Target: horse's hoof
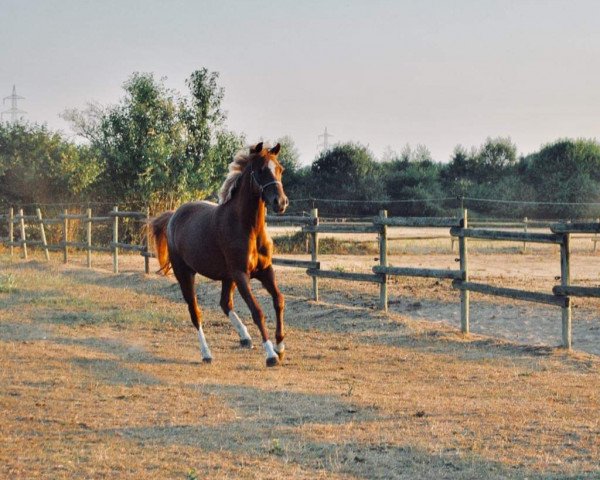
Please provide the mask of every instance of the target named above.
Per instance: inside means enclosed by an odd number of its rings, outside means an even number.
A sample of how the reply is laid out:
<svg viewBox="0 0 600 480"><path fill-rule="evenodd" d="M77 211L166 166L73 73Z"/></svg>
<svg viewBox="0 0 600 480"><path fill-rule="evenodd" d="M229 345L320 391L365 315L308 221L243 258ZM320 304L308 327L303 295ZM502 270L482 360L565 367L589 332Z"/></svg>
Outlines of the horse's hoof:
<svg viewBox="0 0 600 480"><path fill-rule="evenodd" d="M210 357L206 357L208 358L204 358L203 357L202 362L206 364L211 364L212 362L212 358Z"/></svg>
<svg viewBox="0 0 600 480"><path fill-rule="evenodd" d="M278 357L280 361L284 361L283 360L285 356L285 350L281 351L276 351Z"/></svg>
<svg viewBox="0 0 600 480"><path fill-rule="evenodd" d="M241 339L240 341L240 345L242 348L251 349L253 348L252 340L250 339Z"/></svg>
<svg viewBox="0 0 600 480"><path fill-rule="evenodd" d="M276 357L267 358L266 361L266 366L269 367L274 367L279 365L279 359L276 355Z"/></svg>

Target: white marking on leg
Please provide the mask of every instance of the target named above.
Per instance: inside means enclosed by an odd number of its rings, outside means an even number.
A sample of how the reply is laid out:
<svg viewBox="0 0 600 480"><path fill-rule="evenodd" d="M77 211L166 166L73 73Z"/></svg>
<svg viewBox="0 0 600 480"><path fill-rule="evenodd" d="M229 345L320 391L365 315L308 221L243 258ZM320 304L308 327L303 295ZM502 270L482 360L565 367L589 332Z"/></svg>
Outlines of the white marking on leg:
<svg viewBox="0 0 600 480"><path fill-rule="evenodd" d="M271 160L268 164L268 167L275 176L276 170L276 166L275 162Z"/></svg>
<svg viewBox="0 0 600 480"><path fill-rule="evenodd" d="M277 357L277 355L270 340L268 340L262 344L265 350L267 358L272 358Z"/></svg>
<svg viewBox="0 0 600 480"><path fill-rule="evenodd" d="M279 343L274 347L276 353L281 353L285 351L285 345L283 341Z"/></svg>
<svg viewBox="0 0 600 480"><path fill-rule="evenodd" d="M228 315L231 322L239 335L241 340L251 340L251 338L247 329L247 328L237 315L235 311L231 310Z"/></svg>
<svg viewBox="0 0 600 480"><path fill-rule="evenodd" d="M200 324L198 331L198 336L202 358L206 360L211 359L212 359L212 356L208 345L201 325Z"/></svg>

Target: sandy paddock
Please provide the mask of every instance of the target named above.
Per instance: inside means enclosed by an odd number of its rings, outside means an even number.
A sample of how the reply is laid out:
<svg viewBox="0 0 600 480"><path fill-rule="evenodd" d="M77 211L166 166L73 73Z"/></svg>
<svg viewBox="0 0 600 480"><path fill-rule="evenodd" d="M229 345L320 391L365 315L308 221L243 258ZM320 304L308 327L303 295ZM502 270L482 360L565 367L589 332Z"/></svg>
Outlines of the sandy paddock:
<svg viewBox="0 0 600 480"><path fill-rule="evenodd" d="M200 280L197 291L205 312L206 332L215 360L211 366L200 364L197 341L174 279L142 274L143 260L136 255L121 257L122 274L113 275L111 257L96 257L93 270L85 269L83 256L64 266L57 254L48 265L39 255L27 262L0 258L0 478L132 478L257 478L355 479L422 478L598 478L600 451L600 362L598 358L598 302L578 300L574 312L574 353L552 348L560 341L560 309L472 295L472 335L465 339L459 333L459 297L446 281L401 279L390 287L391 312L385 315L375 308L379 294L375 285L321 280L321 302L309 301L311 281L300 269L278 268L279 281L287 300L288 351L284 367L266 370L263 351L239 349L234 330L218 307L219 286ZM472 253L473 279L549 292L558 264L556 252L534 252L529 255ZM451 252L391 256L392 265L456 267ZM598 255L574 259L574 278L584 284L598 284ZM324 267L368 272L372 257L323 256ZM272 320L270 300L257 288L260 301ZM239 307L240 314L249 324L247 309Z"/></svg>

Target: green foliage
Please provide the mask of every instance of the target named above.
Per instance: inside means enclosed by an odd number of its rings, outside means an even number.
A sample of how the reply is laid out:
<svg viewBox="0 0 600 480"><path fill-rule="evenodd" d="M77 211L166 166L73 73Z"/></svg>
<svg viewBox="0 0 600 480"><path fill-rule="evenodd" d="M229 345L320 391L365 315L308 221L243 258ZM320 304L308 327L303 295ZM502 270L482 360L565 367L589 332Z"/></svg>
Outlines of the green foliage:
<svg viewBox="0 0 600 480"><path fill-rule="evenodd" d="M564 139L545 146L538 152L528 157L521 162L520 170L523 178L535 191L536 200L548 202L600 202L600 145L597 141L581 139L577 140ZM538 213L546 216L557 215L568 217L597 216L598 212L585 205L575 206L540 206Z"/></svg>
<svg viewBox="0 0 600 480"><path fill-rule="evenodd" d="M202 69L192 73L186 83L191 95L182 97L166 87L163 80L156 80L152 74L136 73L124 84L125 96L118 104L102 109L95 108L86 112L68 111L65 116L72 124L78 133L86 138L104 164L96 186L99 196L126 202L158 205L165 209L187 200L209 197L216 191L234 153L242 144L242 138L221 128L225 117L221 109L223 90L217 86L218 74Z"/></svg>
<svg viewBox="0 0 600 480"><path fill-rule="evenodd" d="M444 196L439 179L441 166L429 160L412 161L405 159L393 161L386 169L385 186L388 196L393 200L421 200L416 202L391 204L388 209L389 215L411 215L434 216L442 213L440 203L435 200Z"/></svg>
<svg viewBox="0 0 600 480"><path fill-rule="evenodd" d="M347 143L337 145L321 154L312 164L310 174L310 183L311 191L318 192L318 197L353 201L362 200L376 200L385 198L385 193L381 187L379 175L380 170L377 166L372 155L367 148L359 144ZM342 203L339 207L330 206L331 213L348 211ZM354 211L367 212L372 212L372 208L365 204L363 209L355 206Z"/></svg>
<svg viewBox="0 0 600 480"><path fill-rule="evenodd" d="M281 146L278 158L279 163L284 167L285 171L286 177L291 176L293 177L300 167L300 154L293 140L290 136L284 136L278 139L277 139L275 143L279 143Z"/></svg>
<svg viewBox="0 0 600 480"><path fill-rule="evenodd" d="M87 147L76 145L62 137L59 133L50 131L43 125L16 123L18 124L0 123L0 201L10 204L50 203L84 198L100 171L100 166Z"/></svg>

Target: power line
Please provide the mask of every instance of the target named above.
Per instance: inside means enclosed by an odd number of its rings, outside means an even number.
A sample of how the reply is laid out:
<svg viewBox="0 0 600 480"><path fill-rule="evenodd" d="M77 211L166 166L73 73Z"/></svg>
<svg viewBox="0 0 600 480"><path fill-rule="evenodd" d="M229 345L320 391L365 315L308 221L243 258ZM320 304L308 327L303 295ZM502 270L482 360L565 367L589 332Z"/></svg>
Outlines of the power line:
<svg viewBox="0 0 600 480"><path fill-rule="evenodd" d="M467 197L463 197L464 200L471 201L494 203L516 204L531 205L546 205L573 206L577 205L592 206L600 206L600 202L561 202L539 201L528 201L512 200L494 199L490 199Z"/></svg>

